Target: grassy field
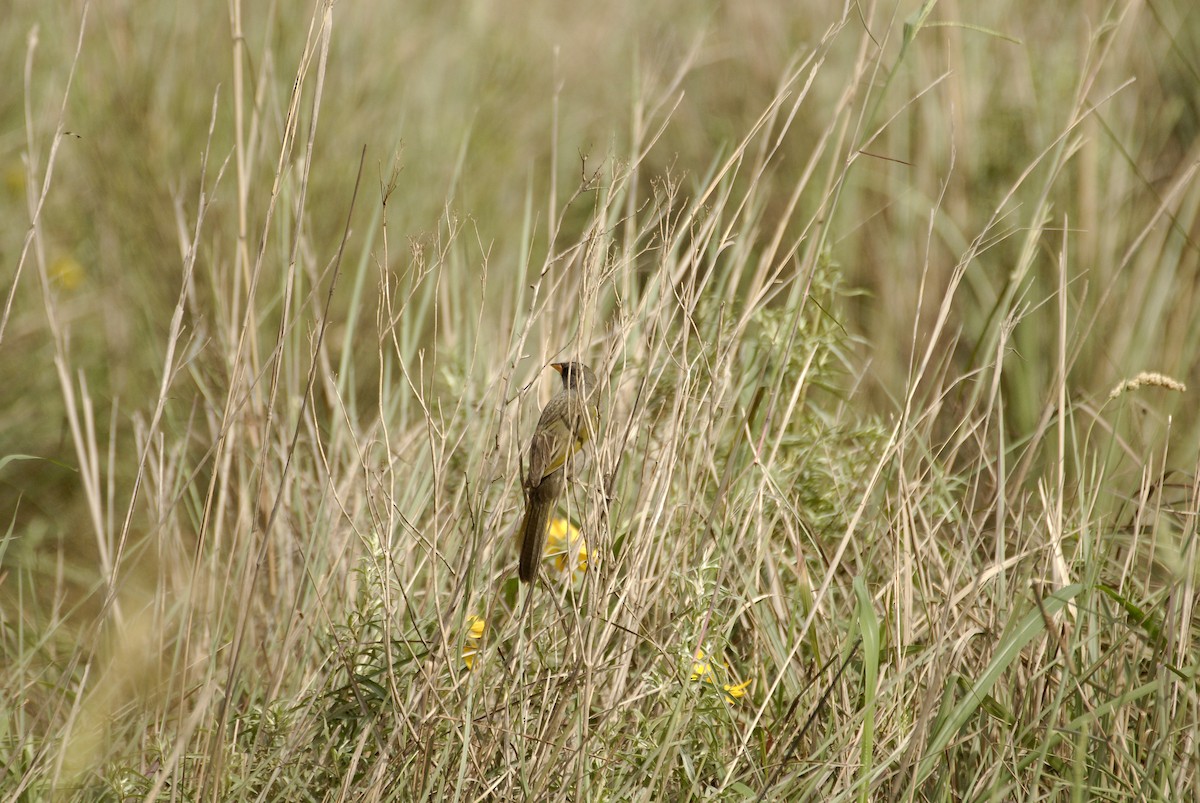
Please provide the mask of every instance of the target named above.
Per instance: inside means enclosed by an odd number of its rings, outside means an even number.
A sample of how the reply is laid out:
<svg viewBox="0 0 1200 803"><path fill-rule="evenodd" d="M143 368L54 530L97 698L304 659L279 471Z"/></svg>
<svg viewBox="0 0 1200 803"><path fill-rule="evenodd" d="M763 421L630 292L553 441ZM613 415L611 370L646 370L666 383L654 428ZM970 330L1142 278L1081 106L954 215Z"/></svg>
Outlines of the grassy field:
<svg viewBox="0 0 1200 803"><path fill-rule="evenodd" d="M894 801L1191 800L1200 795L1197 582L1200 433L1200 12L1190 0L960 3L554 3L177 3L13 1L0 32L0 290L0 760L0 800L771 800ZM518 584L512 535L522 512L521 465L538 413L558 381L548 362L580 358L602 377L603 430L570 483L536 590Z"/></svg>

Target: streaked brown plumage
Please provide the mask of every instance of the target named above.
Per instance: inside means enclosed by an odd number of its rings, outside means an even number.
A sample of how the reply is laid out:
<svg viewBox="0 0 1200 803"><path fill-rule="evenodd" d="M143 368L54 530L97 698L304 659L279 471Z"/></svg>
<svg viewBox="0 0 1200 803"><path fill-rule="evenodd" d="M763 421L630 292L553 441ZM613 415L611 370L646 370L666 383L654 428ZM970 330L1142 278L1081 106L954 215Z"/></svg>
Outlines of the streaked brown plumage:
<svg viewBox="0 0 1200 803"><path fill-rule="evenodd" d="M599 425L598 383L595 374L587 367L578 362L554 363L561 376L564 388L548 402L542 412L530 444L529 455L529 469L524 481L526 501L525 515L517 533L520 554L519 577L525 583L531 582L536 576L545 543L550 516L565 485L566 464L593 436Z"/></svg>

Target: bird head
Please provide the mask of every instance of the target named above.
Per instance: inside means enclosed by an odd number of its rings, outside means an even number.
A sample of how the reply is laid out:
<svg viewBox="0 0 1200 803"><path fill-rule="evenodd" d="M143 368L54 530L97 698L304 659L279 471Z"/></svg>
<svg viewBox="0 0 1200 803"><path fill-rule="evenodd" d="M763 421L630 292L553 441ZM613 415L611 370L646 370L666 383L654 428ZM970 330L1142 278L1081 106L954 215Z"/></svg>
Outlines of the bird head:
<svg viewBox="0 0 1200 803"><path fill-rule="evenodd" d="M562 379L564 389L574 389L582 391L589 391L597 385L597 379L591 369L579 362L565 362L553 363L552 367L559 372Z"/></svg>

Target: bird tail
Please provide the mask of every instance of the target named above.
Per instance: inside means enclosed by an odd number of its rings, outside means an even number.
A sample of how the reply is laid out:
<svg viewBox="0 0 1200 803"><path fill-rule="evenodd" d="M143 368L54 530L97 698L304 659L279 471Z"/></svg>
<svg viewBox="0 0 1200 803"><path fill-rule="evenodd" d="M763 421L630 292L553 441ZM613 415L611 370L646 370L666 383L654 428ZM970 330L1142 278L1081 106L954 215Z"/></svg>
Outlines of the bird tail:
<svg viewBox="0 0 1200 803"><path fill-rule="evenodd" d="M526 509L520 532L520 550L519 577L522 582L529 583L535 579L544 549L549 521L562 485L562 472L558 471L546 478L536 487L528 490L526 502Z"/></svg>

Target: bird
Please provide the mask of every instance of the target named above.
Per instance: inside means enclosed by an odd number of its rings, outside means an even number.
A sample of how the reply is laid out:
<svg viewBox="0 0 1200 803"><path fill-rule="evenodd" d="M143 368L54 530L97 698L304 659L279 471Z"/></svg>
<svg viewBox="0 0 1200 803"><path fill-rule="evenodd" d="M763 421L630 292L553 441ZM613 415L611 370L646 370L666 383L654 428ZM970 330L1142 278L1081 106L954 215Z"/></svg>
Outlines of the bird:
<svg viewBox="0 0 1200 803"><path fill-rule="evenodd" d="M548 401L541 414L530 443L528 459L528 472L524 478L525 512L516 534L520 554L519 577L523 583L531 583L536 577L545 543L550 516L566 482L567 462L590 441L598 430L600 417L597 378L591 369L579 362L562 362L551 364L561 375L562 390Z"/></svg>

